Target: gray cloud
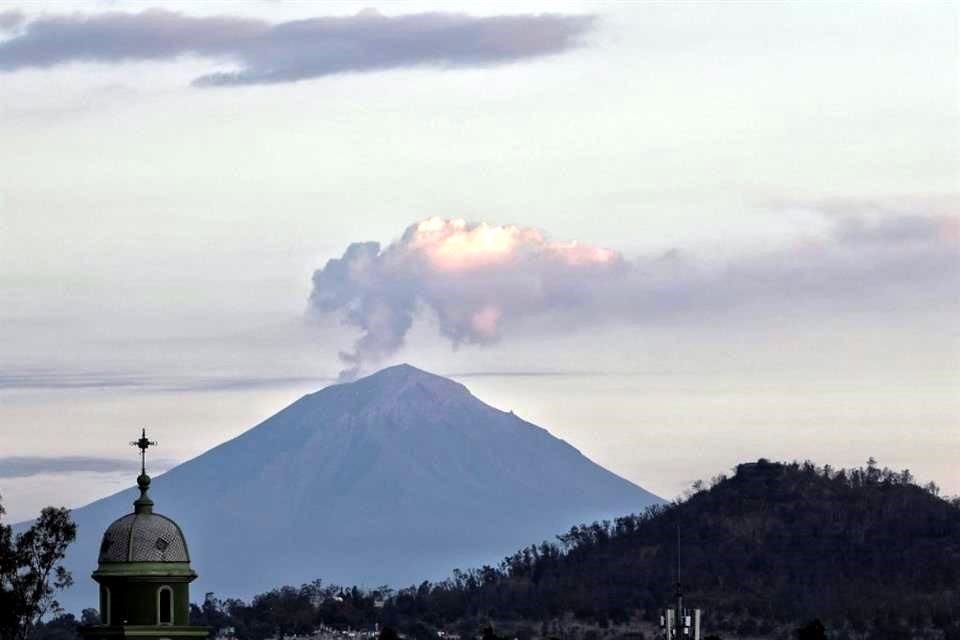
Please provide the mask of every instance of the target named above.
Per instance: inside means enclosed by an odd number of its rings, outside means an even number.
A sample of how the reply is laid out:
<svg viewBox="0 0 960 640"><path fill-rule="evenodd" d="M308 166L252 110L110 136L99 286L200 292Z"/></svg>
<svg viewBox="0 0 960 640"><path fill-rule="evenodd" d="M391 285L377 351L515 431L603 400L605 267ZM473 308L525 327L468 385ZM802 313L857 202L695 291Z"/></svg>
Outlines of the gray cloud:
<svg viewBox="0 0 960 640"><path fill-rule="evenodd" d="M145 379L135 375L104 372L87 372L75 373L33 369L15 370L7 369L0 374L0 389L78 389L138 387L145 383Z"/></svg>
<svg viewBox="0 0 960 640"><path fill-rule="evenodd" d="M346 380L400 348L421 309L435 316L440 333L456 345L493 343L522 323L535 322L540 329L575 331L604 322L706 322L710 314L749 309L754 322L766 311L776 314L837 309L916 312L932 305L955 309L960 282L960 216L921 210L875 215L865 212L842 214L816 203L804 206L826 218L829 230L793 240L785 249L753 251L721 262L701 259L673 250L657 255L628 260L619 252L573 242L551 242L541 230L433 218L409 227L400 239L384 247L375 242L355 243L314 273L310 307L315 314L339 314L344 323L362 333L351 350L339 354L347 366L340 374Z"/></svg>
<svg viewBox="0 0 960 640"><path fill-rule="evenodd" d="M289 82L339 73L382 70L423 65L447 67L492 65L537 57L572 49L592 25L592 17L548 14L481 17L450 13L427 13L387 17L369 9L349 17L320 17L274 24L261 20L231 16L197 17L153 8L139 13L111 13L43 16L26 22L20 35L0 43L0 70L47 67L74 62L114 63L128 61L164 60L190 54L237 63L238 71L208 74L193 81L198 85L232 85Z"/></svg>
<svg viewBox="0 0 960 640"><path fill-rule="evenodd" d="M76 456L48 457L13 456L0 458L0 478L22 478L48 474L66 474L83 472L102 473L115 473L122 472L137 473L140 469L140 461L135 457L128 459ZM150 459L151 473L160 473L174 467L177 462L161 459Z"/></svg>
<svg viewBox="0 0 960 640"><path fill-rule="evenodd" d="M45 390L122 389L153 392L192 392L237 391L329 382L329 378L301 376L264 377L216 376L154 376L122 371L88 371L74 372L59 370L33 369L8 370L0 373L0 390L6 389Z"/></svg>
<svg viewBox="0 0 960 640"><path fill-rule="evenodd" d="M630 373L587 370L577 370L563 371L557 370L531 371L490 370L492 371L480 371L450 372L442 374L446 377L457 379L482 378L497 378L514 377L523 378L556 377L562 378L569 377L593 377L617 375L630 375Z"/></svg>
<svg viewBox="0 0 960 640"><path fill-rule="evenodd" d="M15 28L24 22L25 16L20 11L12 10L0 11L0 30L9 30Z"/></svg>

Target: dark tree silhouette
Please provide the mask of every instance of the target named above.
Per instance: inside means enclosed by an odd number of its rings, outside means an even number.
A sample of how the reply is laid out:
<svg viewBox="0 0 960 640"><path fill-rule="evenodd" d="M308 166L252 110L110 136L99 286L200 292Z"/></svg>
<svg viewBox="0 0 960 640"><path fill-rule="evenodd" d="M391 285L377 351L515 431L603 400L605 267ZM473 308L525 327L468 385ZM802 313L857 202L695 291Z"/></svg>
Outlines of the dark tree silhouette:
<svg viewBox="0 0 960 640"><path fill-rule="evenodd" d="M68 546L76 538L76 528L67 509L47 507L41 513L39 518L24 532L14 535L10 526L0 522L0 640L27 640L37 623L48 613L57 613L61 610L54 596L57 591L72 585L72 577L61 564ZM6 512L0 503L0 518Z"/></svg>
<svg viewBox="0 0 960 640"><path fill-rule="evenodd" d="M482 630L481 636L481 640L502 640L496 633L492 625L487 624Z"/></svg>
<svg viewBox="0 0 960 640"><path fill-rule="evenodd" d="M79 640L79 635L77 629L78 625L77 621L73 615L68 613L56 617L46 622L40 622L33 629L30 636L31 640Z"/></svg>
<svg viewBox="0 0 960 640"><path fill-rule="evenodd" d="M797 629L796 633L798 640L826 640L826 631L822 622L818 619L815 619Z"/></svg>
<svg viewBox="0 0 960 640"><path fill-rule="evenodd" d="M379 640L399 640L399 636L395 629L389 626L385 626L381 631L379 635Z"/></svg>
<svg viewBox="0 0 960 640"><path fill-rule="evenodd" d="M782 464L764 460L740 466L732 477L720 475L696 488L687 499L609 521L576 526L549 542L525 547L494 566L454 571L449 579L434 583L426 582L391 593L315 583L298 588L285 587L256 597L250 604L238 601L225 602L220 617L203 624L234 626L241 637L257 640L317 624L356 629L378 623L392 627L411 638L435 638L438 629L453 629L464 637L477 637L491 621L510 638L519 637L524 627L539 627L541 637L567 637L567 631L548 624L570 614L577 625L607 628L641 618L651 623L673 594L677 519L683 522L683 582L688 601L704 610L704 628L707 632L772 637L815 617L829 626L879 638L881 631L893 629L880 613L895 609L911 628L929 625L932 634L956 639L955 613L960 603L960 500L946 500L917 485L908 470L893 471L870 459L865 467L837 470L807 462Z"/></svg>
<svg viewBox="0 0 960 640"><path fill-rule="evenodd" d="M86 608L82 610L80 624L86 626L95 625L100 624L101 621L99 613L95 608Z"/></svg>

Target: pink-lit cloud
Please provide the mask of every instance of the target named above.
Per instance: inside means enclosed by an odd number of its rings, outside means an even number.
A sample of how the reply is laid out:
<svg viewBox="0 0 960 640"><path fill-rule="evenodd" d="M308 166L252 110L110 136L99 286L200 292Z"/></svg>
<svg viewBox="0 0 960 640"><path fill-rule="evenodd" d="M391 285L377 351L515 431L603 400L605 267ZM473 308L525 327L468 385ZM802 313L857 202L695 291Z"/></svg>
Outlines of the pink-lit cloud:
<svg viewBox="0 0 960 640"><path fill-rule="evenodd" d="M629 260L615 250L572 241L554 242L541 229L433 218L409 226L399 239L382 248L377 242L352 243L340 258L333 259L313 274L312 311L339 314L346 324L362 331L352 350L340 354L347 367L340 376L347 379L398 350L422 310L434 315L441 333L455 345L494 343L518 324L537 317L561 317L563 327L577 327L609 321L636 323L670 320L689 321L710 312L741 308L808 309L815 306L868 308L881 300L886 309L918 295L940 299L956 293L960 279L956 214L859 211L843 216L827 208L810 205L829 221L829 231L799 238L786 249L752 252L717 264L672 250Z"/></svg>

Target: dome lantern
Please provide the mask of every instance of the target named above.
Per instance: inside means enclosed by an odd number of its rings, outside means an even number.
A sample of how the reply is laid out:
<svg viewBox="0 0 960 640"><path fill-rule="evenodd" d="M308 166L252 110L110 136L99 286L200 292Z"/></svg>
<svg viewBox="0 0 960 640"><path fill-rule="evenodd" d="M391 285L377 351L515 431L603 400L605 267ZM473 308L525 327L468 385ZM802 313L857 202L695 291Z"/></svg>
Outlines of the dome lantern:
<svg viewBox="0 0 960 640"><path fill-rule="evenodd" d="M105 640L134 636L148 640L202 639L209 635L208 627L189 626L189 583L198 577L190 565L190 557L185 536L176 521L154 511L154 503L149 496L150 478L146 473L145 458L146 449L157 444L148 439L144 428L140 439L130 444L139 447L141 456L141 472L136 482L141 495L133 502L134 510L113 522L104 533L99 552L98 567L91 576L100 586L100 624L81 628L85 640Z"/></svg>

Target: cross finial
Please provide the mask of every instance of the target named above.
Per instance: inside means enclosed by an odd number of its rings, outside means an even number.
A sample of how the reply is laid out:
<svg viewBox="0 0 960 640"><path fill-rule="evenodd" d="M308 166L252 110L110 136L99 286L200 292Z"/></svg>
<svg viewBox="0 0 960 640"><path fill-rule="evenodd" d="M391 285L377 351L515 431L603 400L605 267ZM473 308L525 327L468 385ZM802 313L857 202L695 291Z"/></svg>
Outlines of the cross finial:
<svg viewBox="0 0 960 640"><path fill-rule="evenodd" d="M145 454L147 449L151 446L157 445L157 442L149 440L147 436L144 428L141 436L138 440L130 442L130 444L139 448L141 457L141 474L146 476L145 469Z"/></svg>

